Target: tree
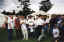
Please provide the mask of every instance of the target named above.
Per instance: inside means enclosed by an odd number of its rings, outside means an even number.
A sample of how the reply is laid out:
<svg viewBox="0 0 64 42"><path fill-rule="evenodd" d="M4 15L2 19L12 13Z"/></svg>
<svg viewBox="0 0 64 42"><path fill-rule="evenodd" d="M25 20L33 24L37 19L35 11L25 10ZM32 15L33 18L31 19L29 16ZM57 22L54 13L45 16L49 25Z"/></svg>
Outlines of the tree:
<svg viewBox="0 0 64 42"><path fill-rule="evenodd" d="M28 8L30 4L28 4L30 0L18 0L21 1L21 5L24 5L23 10L22 12L20 11L20 13L17 13L24 16L27 16L28 14L32 14L34 12L33 10L31 11L31 9L30 8ZM21 7L22 7L22 6ZM22 14L21 14L22 13Z"/></svg>
<svg viewBox="0 0 64 42"><path fill-rule="evenodd" d="M41 1L40 5L41 3L40 10L47 12L52 6L51 2L48 0L44 1Z"/></svg>
<svg viewBox="0 0 64 42"><path fill-rule="evenodd" d="M29 7L28 9L28 5L29 4L25 3L23 9L23 15L28 15L28 14L30 11Z"/></svg>

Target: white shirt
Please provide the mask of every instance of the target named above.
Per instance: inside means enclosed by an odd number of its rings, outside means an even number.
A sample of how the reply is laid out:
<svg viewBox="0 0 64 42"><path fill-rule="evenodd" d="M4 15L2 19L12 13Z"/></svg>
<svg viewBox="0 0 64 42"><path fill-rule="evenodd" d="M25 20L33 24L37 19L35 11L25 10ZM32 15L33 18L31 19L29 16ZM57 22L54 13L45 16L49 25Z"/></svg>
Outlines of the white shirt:
<svg viewBox="0 0 64 42"><path fill-rule="evenodd" d="M46 23L49 23L51 19L51 15L49 15L49 18L46 18Z"/></svg>
<svg viewBox="0 0 64 42"><path fill-rule="evenodd" d="M8 29L14 29L14 23L13 18L12 20L9 16L8 19Z"/></svg>
<svg viewBox="0 0 64 42"><path fill-rule="evenodd" d="M31 32L35 31L33 30L34 20L33 18L30 19L28 19L27 24L29 25L30 31Z"/></svg>
<svg viewBox="0 0 64 42"><path fill-rule="evenodd" d="M27 30L26 24L26 20L24 19L25 20L20 19L20 23L22 23L21 27L22 28L20 29Z"/></svg>
<svg viewBox="0 0 64 42"><path fill-rule="evenodd" d="M53 37L55 38L59 37L59 29L53 29Z"/></svg>
<svg viewBox="0 0 64 42"><path fill-rule="evenodd" d="M15 27L15 19L17 19L17 17L13 17L13 22Z"/></svg>
<svg viewBox="0 0 64 42"><path fill-rule="evenodd" d="M58 24L62 22L62 20L60 20L57 22Z"/></svg>
<svg viewBox="0 0 64 42"><path fill-rule="evenodd" d="M28 19L27 24L30 25L34 25L34 19Z"/></svg>
<svg viewBox="0 0 64 42"><path fill-rule="evenodd" d="M50 14L48 19L47 17L45 23L49 23L51 19L51 15Z"/></svg>
<svg viewBox="0 0 64 42"><path fill-rule="evenodd" d="M22 24L21 27L22 30L27 30L26 24Z"/></svg>
<svg viewBox="0 0 64 42"><path fill-rule="evenodd" d="M34 21L35 25L38 25L36 26L41 25L42 25L46 22L40 18L39 18Z"/></svg>
<svg viewBox="0 0 64 42"><path fill-rule="evenodd" d="M45 23L49 23L50 21L51 20L47 18Z"/></svg>
<svg viewBox="0 0 64 42"><path fill-rule="evenodd" d="M26 23L26 20L25 19L21 20L23 19L20 19L20 24L23 23L27 24Z"/></svg>

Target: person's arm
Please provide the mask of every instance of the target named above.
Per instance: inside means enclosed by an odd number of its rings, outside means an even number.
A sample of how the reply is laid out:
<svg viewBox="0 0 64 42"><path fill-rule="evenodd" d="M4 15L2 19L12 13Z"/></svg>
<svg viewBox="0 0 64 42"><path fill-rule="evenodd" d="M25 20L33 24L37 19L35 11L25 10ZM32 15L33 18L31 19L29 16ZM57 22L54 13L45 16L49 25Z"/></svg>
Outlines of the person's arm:
<svg viewBox="0 0 64 42"><path fill-rule="evenodd" d="M12 28L10 22L9 24L10 28Z"/></svg>
<svg viewBox="0 0 64 42"><path fill-rule="evenodd" d="M49 23L51 18L51 15L47 15L50 17L46 19L46 23Z"/></svg>
<svg viewBox="0 0 64 42"><path fill-rule="evenodd" d="M22 24L22 20L20 18L20 24Z"/></svg>
<svg viewBox="0 0 64 42"><path fill-rule="evenodd" d="M34 21L34 28L38 27L37 26L36 22L37 23L38 22Z"/></svg>
<svg viewBox="0 0 64 42"><path fill-rule="evenodd" d="M22 24L21 20L20 23L21 24Z"/></svg>
<svg viewBox="0 0 64 42"><path fill-rule="evenodd" d="M28 24L28 20L26 19L25 23L26 21L26 24Z"/></svg>

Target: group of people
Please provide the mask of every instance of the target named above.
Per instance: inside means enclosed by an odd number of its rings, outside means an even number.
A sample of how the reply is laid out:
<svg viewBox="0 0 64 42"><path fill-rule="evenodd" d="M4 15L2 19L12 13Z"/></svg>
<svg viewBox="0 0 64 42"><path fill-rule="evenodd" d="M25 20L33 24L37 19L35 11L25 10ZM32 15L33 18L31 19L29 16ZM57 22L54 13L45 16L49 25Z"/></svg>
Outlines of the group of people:
<svg viewBox="0 0 64 42"><path fill-rule="evenodd" d="M13 16L9 15L11 16L6 17L6 21L5 22L8 33L8 39L11 40L12 40L13 36L12 38L13 30L17 31L16 32L16 35L17 39L21 38L23 40L28 40L30 38L37 39L38 42L40 42L43 37L45 37L46 34L44 33L46 32L50 34L53 39L54 42L58 42L57 41L60 37L61 39L60 35L62 36L63 40L61 38L62 42L64 39L64 35L63 37L64 33L63 31L64 31L63 27L64 23L63 20L63 16L55 16L53 17L50 15L46 17L40 15L36 15L35 19L33 16L28 16L28 18L27 18L24 16ZM62 33L60 33L60 32L61 32Z"/></svg>

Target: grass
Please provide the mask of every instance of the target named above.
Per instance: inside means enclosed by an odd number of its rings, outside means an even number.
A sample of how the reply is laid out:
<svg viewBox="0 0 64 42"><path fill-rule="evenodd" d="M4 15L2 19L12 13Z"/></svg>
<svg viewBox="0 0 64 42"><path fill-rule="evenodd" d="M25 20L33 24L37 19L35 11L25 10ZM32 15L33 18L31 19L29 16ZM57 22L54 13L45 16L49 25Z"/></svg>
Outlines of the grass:
<svg viewBox="0 0 64 42"><path fill-rule="evenodd" d="M14 35L14 39L11 41L8 41L8 33L4 30L0 30L0 42L37 42L37 40L31 40L33 39L25 40L16 40L15 37L16 39L16 35ZM43 38L41 42L51 42L51 38L47 33L47 37L45 38Z"/></svg>

